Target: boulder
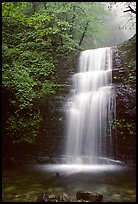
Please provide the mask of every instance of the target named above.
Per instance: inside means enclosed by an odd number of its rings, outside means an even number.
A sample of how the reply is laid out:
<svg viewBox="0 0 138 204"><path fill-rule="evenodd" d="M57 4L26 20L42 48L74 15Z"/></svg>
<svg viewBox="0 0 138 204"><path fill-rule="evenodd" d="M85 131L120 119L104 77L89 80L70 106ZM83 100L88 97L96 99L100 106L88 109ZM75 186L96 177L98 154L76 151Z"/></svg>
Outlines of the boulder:
<svg viewBox="0 0 138 204"><path fill-rule="evenodd" d="M78 191L76 194L76 198L77 200L81 200L93 202L98 202L102 201L103 197L101 194L97 193L88 192Z"/></svg>

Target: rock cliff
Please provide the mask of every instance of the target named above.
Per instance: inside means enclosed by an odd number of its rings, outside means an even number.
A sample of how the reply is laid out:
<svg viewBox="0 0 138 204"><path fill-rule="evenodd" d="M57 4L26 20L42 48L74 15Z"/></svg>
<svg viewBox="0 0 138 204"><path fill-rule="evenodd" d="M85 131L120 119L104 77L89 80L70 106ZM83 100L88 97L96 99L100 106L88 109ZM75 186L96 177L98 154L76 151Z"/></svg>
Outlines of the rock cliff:
<svg viewBox="0 0 138 204"><path fill-rule="evenodd" d="M120 159L131 164L135 164L136 146L136 36L134 35L131 39L118 46L113 48L113 82L115 90L116 96L116 119L114 120L113 135L117 140L117 151L116 149L117 157Z"/></svg>

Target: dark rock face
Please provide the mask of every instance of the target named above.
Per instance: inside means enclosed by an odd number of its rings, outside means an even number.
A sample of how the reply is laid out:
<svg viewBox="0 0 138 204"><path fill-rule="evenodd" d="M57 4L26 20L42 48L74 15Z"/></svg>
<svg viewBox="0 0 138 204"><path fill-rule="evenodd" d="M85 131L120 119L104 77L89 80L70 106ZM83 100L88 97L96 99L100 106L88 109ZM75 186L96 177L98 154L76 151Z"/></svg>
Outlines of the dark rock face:
<svg viewBox="0 0 138 204"><path fill-rule="evenodd" d="M135 62L135 51L133 47L135 47L135 39L134 41L135 35L132 39L117 47L113 47L113 81L116 97L116 131L113 130L113 136L117 138L117 151L116 153L118 158L122 160L131 165L135 164L136 146L136 132L135 128L136 118L135 119L136 111L136 83L135 79L136 75L135 71L136 67ZM131 57L131 61L127 59ZM134 44L133 46L130 44Z"/></svg>
<svg viewBox="0 0 138 204"><path fill-rule="evenodd" d="M40 151L43 152L40 156L47 155L51 157L59 156L63 154L64 142L64 137L65 117L65 111L64 106L65 104L70 90L71 82L70 76L76 71L77 67L77 60L79 56L79 52L77 53L73 53L64 59L58 59L57 72L57 76L56 83L60 84L64 84L64 85L56 89L56 94L49 96L49 97L46 101L44 96L40 101L38 101L36 105L39 106L41 112L43 116L43 121L40 128L40 135L38 135L38 141L35 143L40 147Z"/></svg>

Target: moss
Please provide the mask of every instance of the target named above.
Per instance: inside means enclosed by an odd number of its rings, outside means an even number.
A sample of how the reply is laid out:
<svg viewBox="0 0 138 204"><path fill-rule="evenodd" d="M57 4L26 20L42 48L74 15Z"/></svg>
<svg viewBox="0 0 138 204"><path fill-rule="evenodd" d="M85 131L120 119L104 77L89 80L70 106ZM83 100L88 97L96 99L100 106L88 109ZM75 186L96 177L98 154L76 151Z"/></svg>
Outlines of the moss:
<svg viewBox="0 0 138 204"><path fill-rule="evenodd" d="M116 81L114 82L121 82L134 83L136 82L136 76L135 75L131 75L131 72L129 75L125 77L126 76L119 76L118 77L116 76L112 78Z"/></svg>

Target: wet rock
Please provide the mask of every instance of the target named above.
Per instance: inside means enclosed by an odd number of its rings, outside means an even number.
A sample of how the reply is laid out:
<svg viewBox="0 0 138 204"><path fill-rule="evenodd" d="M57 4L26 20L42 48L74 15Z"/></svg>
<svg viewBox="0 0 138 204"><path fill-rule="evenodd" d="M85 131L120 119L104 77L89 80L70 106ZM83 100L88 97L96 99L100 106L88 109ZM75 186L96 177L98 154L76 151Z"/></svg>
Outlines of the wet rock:
<svg viewBox="0 0 138 204"><path fill-rule="evenodd" d="M36 202L49 202L48 199L49 199L46 193L39 195L36 200Z"/></svg>
<svg viewBox="0 0 138 204"><path fill-rule="evenodd" d="M17 166L22 165L22 162L20 158L20 160L12 156L11 157L4 159L3 160L3 165L8 167L9 166Z"/></svg>
<svg viewBox="0 0 138 204"><path fill-rule="evenodd" d="M36 202L72 202L71 198L65 193L58 194L56 195L52 193L53 194L48 193L44 193L44 194L39 195L37 198Z"/></svg>
<svg viewBox="0 0 138 204"><path fill-rule="evenodd" d="M127 41L119 46L113 48L113 70L112 68L113 84L114 88L116 97L116 120L120 121L122 120L126 121L124 123L120 123L120 125L116 126L115 131L112 131L112 136L113 140L115 140L117 144L117 158L126 162L129 164L129 162L133 156L133 162L135 165L136 139L136 132L135 128L136 118L136 83L135 79L136 73L135 74L136 67L135 58L136 60L135 51L135 36L129 41Z"/></svg>
<svg viewBox="0 0 138 204"><path fill-rule="evenodd" d="M20 195L16 194L15 197L16 198L20 198Z"/></svg>
<svg viewBox="0 0 138 204"><path fill-rule="evenodd" d="M98 193L94 193L88 192L78 191L76 194L76 198L77 200L81 200L93 202L99 202L103 200L103 196L102 195Z"/></svg>
<svg viewBox="0 0 138 204"><path fill-rule="evenodd" d="M69 199L69 196L65 193L62 194L57 196L56 197L58 202L71 202L72 201L70 197Z"/></svg>
<svg viewBox="0 0 138 204"><path fill-rule="evenodd" d="M36 160L37 163L40 164L53 164L54 163L54 159L53 159L49 157L37 157Z"/></svg>
<svg viewBox="0 0 138 204"><path fill-rule="evenodd" d="M56 172L56 175L57 177L60 176L59 172Z"/></svg>

